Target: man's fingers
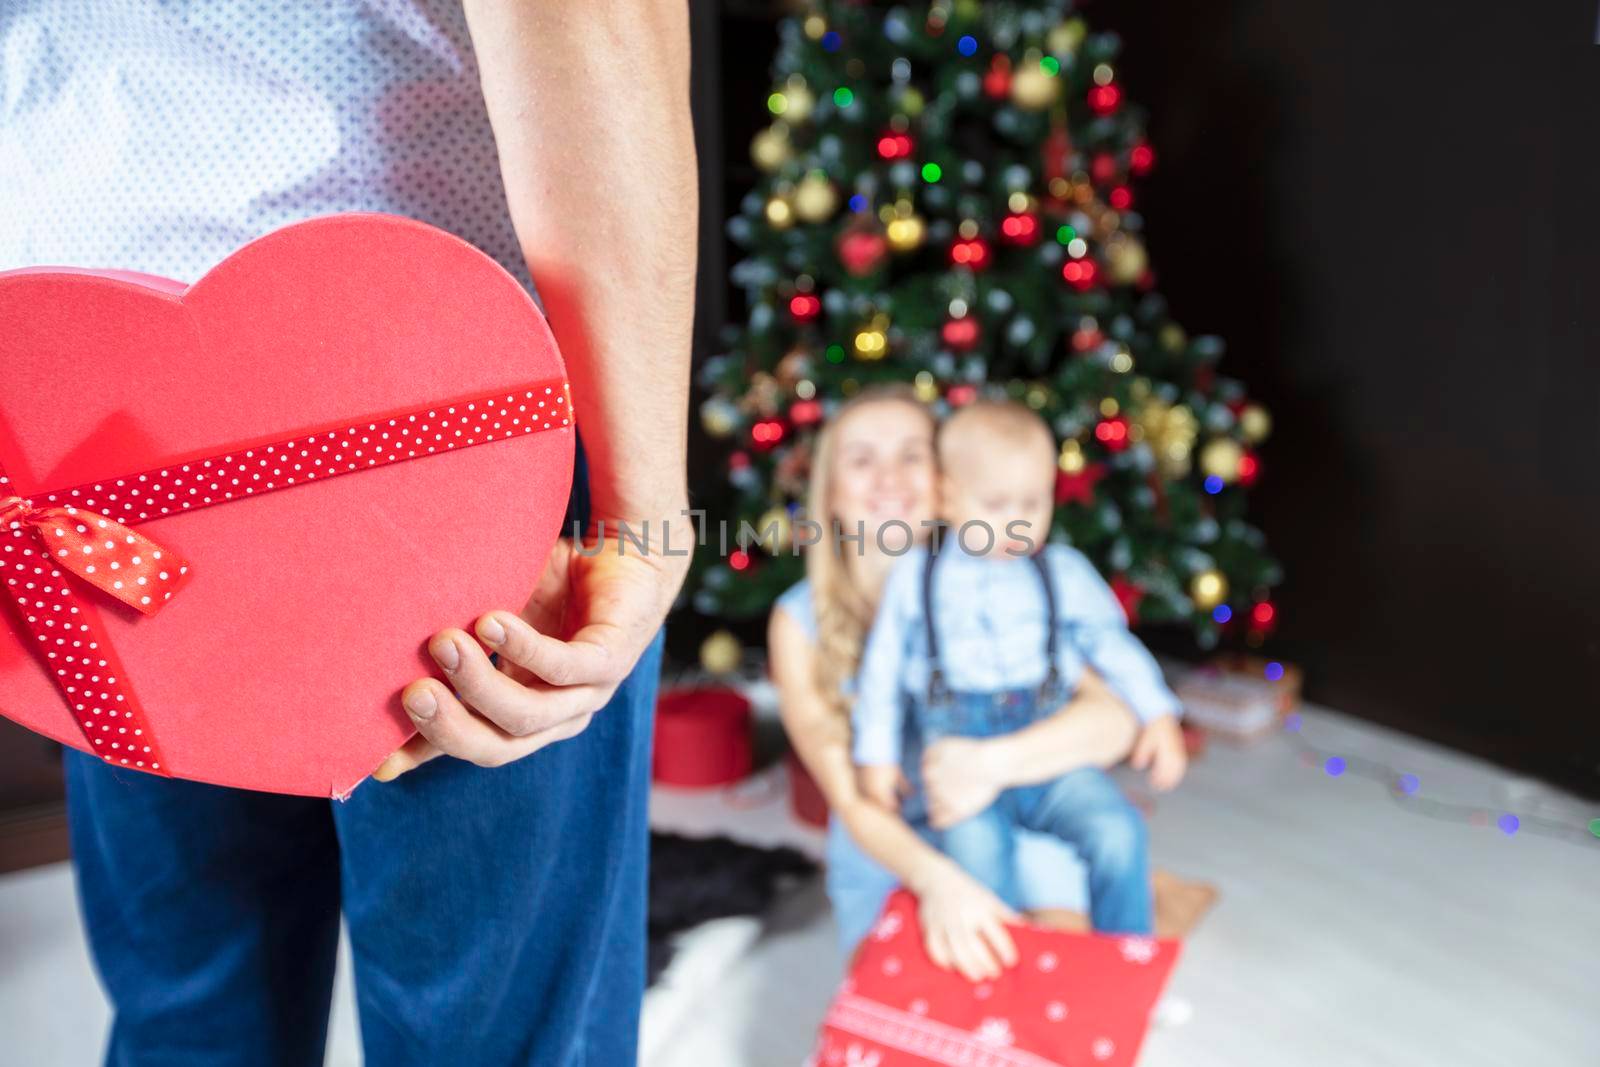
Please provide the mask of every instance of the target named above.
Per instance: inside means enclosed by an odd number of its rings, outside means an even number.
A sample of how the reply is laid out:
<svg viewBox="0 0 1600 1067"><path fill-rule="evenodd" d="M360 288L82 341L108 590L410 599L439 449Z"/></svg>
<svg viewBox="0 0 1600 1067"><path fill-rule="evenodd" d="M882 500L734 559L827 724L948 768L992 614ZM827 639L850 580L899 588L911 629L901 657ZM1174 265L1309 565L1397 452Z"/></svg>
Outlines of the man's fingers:
<svg viewBox="0 0 1600 1067"><path fill-rule="evenodd" d="M540 632L519 617L506 612L491 612L478 621L477 632L481 639L503 657L525 668L538 678L553 686L602 685L618 683L635 658L626 655L627 634L616 626L598 623L585 626L567 642Z"/></svg>
<svg viewBox="0 0 1600 1067"><path fill-rule="evenodd" d="M504 749L507 735L486 720L472 713L437 679L427 678L412 683L402 692L402 703L420 735L443 753L480 765L493 765L502 761L495 759Z"/></svg>
<svg viewBox="0 0 1600 1067"><path fill-rule="evenodd" d="M430 652L441 667L459 699L514 737L525 737L545 730L576 715L596 710L604 703L606 695L586 686L551 689L537 684L523 685L495 667L478 643L459 630L444 630L430 641Z"/></svg>
<svg viewBox="0 0 1600 1067"><path fill-rule="evenodd" d="M403 774L441 755L440 750L429 741L424 735L418 734L389 756L370 776L375 780L381 782L389 782Z"/></svg>
<svg viewBox="0 0 1600 1067"><path fill-rule="evenodd" d="M963 971L971 981L986 980L998 976L1000 970L998 962L987 945L975 930L970 929L963 932L958 950L958 958L965 960L965 967Z"/></svg>

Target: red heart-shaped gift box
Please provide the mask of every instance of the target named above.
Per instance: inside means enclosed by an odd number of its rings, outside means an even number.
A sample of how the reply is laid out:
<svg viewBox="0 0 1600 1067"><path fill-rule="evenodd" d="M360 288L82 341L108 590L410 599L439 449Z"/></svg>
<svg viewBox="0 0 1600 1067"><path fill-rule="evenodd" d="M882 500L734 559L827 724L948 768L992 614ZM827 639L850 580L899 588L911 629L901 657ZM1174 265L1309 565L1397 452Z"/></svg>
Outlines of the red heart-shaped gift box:
<svg viewBox="0 0 1600 1067"><path fill-rule="evenodd" d="M414 221L383 215L339 215L292 225L246 245L191 286L124 272L39 267L0 274L0 467L11 479L0 495L40 502L53 493L103 482L343 427L369 448L363 469L232 497L203 508L157 507L133 529L187 561L185 582L158 614L148 617L71 576L72 600L103 633L152 727L171 776L302 796L343 796L414 732L397 699L402 686L435 668L424 647L429 636L446 625L468 628L484 610L522 608L558 535L572 479L575 434L567 422L393 462L373 462L396 420L503 392L508 403L528 384L554 382L564 403L564 366L544 318L527 292L493 260L453 236ZM67 745L95 752L14 603L0 595L0 714ZM0 549L19 550L21 533L0 528Z"/></svg>

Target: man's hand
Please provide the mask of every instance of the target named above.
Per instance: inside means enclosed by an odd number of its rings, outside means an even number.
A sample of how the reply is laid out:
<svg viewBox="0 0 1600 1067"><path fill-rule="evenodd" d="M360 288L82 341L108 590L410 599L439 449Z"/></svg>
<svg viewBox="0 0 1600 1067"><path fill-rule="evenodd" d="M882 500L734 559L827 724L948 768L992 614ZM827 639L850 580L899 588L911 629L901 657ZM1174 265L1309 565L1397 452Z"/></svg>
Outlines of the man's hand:
<svg viewBox="0 0 1600 1067"><path fill-rule="evenodd" d="M1156 719L1144 727L1135 744L1129 761L1136 770L1149 769L1149 783L1155 791L1164 792L1173 789L1181 782L1187 768L1187 751L1181 728L1176 717L1169 714Z"/></svg>
<svg viewBox="0 0 1600 1067"><path fill-rule="evenodd" d="M401 699L419 734L387 759L372 776L386 782L444 753L483 766L500 766L583 731L594 713L606 704L660 628L687 571L693 531L676 515L672 521L672 557L661 550L662 519L650 520L648 555L629 542L619 551L616 527L606 525L604 542L593 540L583 552L570 539L557 540L539 584L519 616L503 609L486 613L475 622L476 640L459 629L446 629L433 636L428 646L445 679L422 678L405 687ZM486 648L499 654L499 669L490 660Z"/></svg>
<svg viewBox="0 0 1600 1067"><path fill-rule="evenodd" d="M948 737L932 743L924 753L922 765L924 791L927 801L930 826L936 829L945 829L987 809L1006 786L1001 769L990 756L994 753L990 742L974 738Z"/></svg>
<svg viewBox="0 0 1600 1067"><path fill-rule="evenodd" d="M898 764L881 765L865 765L857 768L858 789L867 799L887 811L898 812L902 795L910 788Z"/></svg>

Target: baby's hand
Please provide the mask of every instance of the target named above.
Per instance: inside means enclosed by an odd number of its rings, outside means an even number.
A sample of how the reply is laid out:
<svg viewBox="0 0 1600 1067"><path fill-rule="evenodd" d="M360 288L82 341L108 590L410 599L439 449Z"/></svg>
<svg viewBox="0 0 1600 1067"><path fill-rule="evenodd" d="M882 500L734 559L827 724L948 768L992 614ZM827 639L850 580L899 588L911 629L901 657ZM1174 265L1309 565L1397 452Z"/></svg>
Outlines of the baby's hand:
<svg viewBox="0 0 1600 1067"><path fill-rule="evenodd" d="M900 795L909 790L909 785L898 765L889 764L861 766L857 768L858 788L870 801L890 811L899 811Z"/></svg>
<svg viewBox="0 0 1600 1067"><path fill-rule="evenodd" d="M1170 791L1181 782L1187 768L1187 752L1181 728L1176 717L1169 714L1156 719L1145 726L1137 740L1130 758L1131 765L1138 770L1149 769L1149 781L1152 788L1160 792Z"/></svg>

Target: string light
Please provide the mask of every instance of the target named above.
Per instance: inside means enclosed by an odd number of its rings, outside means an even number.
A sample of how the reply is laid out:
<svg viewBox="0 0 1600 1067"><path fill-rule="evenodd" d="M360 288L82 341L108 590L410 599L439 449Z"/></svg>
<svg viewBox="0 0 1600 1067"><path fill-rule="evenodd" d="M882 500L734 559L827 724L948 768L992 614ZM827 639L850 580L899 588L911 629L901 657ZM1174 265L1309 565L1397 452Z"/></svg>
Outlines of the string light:
<svg viewBox="0 0 1600 1067"><path fill-rule="evenodd" d="M1600 835L1600 818L1591 819L1586 826L1579 821L1534 814L1501 811L1496 815L1492 809L1422 795L1420 778L1414 773L1400 771L1382 762L1358 756L1336 753L1313 744L1304 737L1304 719L1299 713L1291 713L1284 720L1284 732L1303 760L1335 777L1353 777L1381 783L1393 802L1411 813L1439 820L1487 827L1493 814L1496 827L1508 837L1524 832L1575 844L1593 844ZM1282 678L1282 665L1274 662L1267 664L1267 670L1277 667L1276 678ZM1268 680L1275 680L1271 673L1267 673Z"/></svg>

